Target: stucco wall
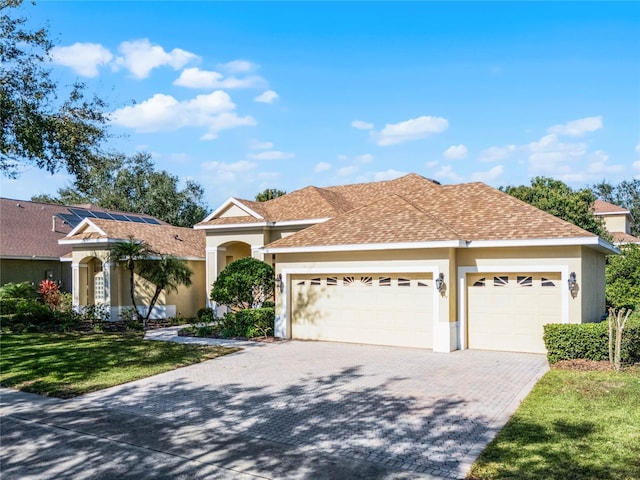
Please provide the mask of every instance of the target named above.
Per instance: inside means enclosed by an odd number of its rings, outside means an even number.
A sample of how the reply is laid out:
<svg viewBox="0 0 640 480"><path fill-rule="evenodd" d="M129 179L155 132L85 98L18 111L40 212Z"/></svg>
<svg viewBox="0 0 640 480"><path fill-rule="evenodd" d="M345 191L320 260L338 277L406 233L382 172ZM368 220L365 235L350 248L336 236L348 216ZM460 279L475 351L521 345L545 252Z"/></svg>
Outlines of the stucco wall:
<svg viewBox="0 0 640 480"><path fill-rule="evenodd" d="M583 322L596 322L600 320L606 309L605 284L605 277L606 257L591 249L583 247L582 257L581 274L577 279L580 288L585 290L586 295L581 295L582 303L582 317Z"/></svg>
<svg viewBox="0 0 640 480"><path fill-rule="evenodd" d="M191 278L192 284L190 287L180 286L177 293L173 292L167 294L166 299L167 304L176 306L176 313L186 318L195 317L199 309L205 307L206 280L205 271L205 261L189 261L188 265L194 273Z"/></svg>
<svg viewBox="0 0 640 480"><path fill-rule="evenodd" d="M610 232L623 232L630 233L630 224L626 214L622 215L603 216L605 223L606 229Z"/></svg>
<svg viewBox="0 0 640 480"><path fill-rule="evenodd" d="M25 281L32 282L37 286L40 282L46 278L46 271L53 271L53 280L62 282L61 290L67 292L71 292L71 262L61 262L58 260L28 260L6 259L0 259L0 285L7 283L20 283Z"/></svg>

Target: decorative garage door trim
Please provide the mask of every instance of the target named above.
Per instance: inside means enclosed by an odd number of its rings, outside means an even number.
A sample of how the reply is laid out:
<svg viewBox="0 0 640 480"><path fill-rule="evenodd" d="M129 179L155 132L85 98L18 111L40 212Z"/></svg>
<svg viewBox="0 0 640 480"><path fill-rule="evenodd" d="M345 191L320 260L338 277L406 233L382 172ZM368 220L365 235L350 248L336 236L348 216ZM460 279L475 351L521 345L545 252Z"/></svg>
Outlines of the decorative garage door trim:
<svg viewBox="0 0 640 480"><path fill-rule="evenodd" d="M332 267L305 267L283 268L281 272L282 276L282 287L281 295L282 307L280 315L276 316L274 335L286 338L291 338L291 323L290 312L288 311L289 303L289 280L292 275L300 275L317 274L321 275L336 274L396 274L409 273L413 274L424 273L431 273L435 279L439 275L440 270L437 266L406 267L366 267L366 266L342 268L336 265ZM436 288L433 288L433 322L434 344L437 342L436 335L439 316L439 293Z"/></svg>
<svg viewBox="0 0 640 480"><path fill-rule="evenodd" d="M467 274L474 273L507 273L530 272L537 273L552 272L561 274L561 315L562 323L569 323L569 293L568 289L563 287L567 285L567 281L569 277L569 265L539 265L485 266L458 267L458 307L459 331L458 344L461 349L468 349L467 334Z"/></svg>

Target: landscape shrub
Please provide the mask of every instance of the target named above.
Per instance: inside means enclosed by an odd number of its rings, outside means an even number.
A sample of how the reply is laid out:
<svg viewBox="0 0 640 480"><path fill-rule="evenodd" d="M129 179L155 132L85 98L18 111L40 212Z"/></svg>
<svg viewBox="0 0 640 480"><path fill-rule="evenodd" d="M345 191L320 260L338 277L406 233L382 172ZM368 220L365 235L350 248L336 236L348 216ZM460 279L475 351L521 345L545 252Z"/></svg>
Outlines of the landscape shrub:
<svg viewBox="0 0 640 480"><path fill-rule="evenodd" d="M550 363L555 363L561 360L586 359L599 361L609 359L608 323L605 321L598 323L572 324L549 324L544 326L544 340L547 351L547 357ZM640 360L640 315L634 314L629 320L623 333L621 350L623 362L627 363Z"/></svg>
<svg viewBox="0 0 640 480"><path fill-rule="evenodd" d="M236 312L229 312L223 317L221 334L225 337L245 337L252 338L260 336L267 336L273 332L273 328L275 316L275 312L273 308L256 308L252 309L247 309Z"/></svg>
<svg viewBox="0 0 640 480"><path fill-rule="evenodd" d="M264 302L273 298L275 280L273 268L266 263L251 257L247 257L235 261L226 266L213 284L210 298L218 304L227 306L232 311L263 307Z"/></svg>
<svg viewBox="0 0 640 480"><path fill-rule="evenodd" d="M197 312L197 318L199 322L208 323L213 322L215 319L215 314L214 309L213 309L209 307L204 307L206 308L200 308Z"/></svg>

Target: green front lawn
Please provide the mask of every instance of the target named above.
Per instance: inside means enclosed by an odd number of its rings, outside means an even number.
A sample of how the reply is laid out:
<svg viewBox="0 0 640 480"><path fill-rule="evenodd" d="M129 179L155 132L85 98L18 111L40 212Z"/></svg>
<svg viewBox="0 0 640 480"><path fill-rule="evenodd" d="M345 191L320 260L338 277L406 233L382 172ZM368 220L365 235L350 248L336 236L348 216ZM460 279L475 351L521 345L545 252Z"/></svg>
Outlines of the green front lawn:
<svg viewBox="0 0 640 480"><path fill-rule="evenodd" d="M62 398L67 398L132 381L234 352L239 349L158 341L143 341L141 333L131 334L31 334L3 334L0 338L0 385L34 393Z"/></svg>
<svg viewBox="0 0 640 480"><path fill-rule="evenodd" d="M476 480L482 479L599 480L640 480L640 368L636 367L625 372L592 372L561 370L552 370L541 379L504 428L482 454L474 465L468 478Z"/></svg>

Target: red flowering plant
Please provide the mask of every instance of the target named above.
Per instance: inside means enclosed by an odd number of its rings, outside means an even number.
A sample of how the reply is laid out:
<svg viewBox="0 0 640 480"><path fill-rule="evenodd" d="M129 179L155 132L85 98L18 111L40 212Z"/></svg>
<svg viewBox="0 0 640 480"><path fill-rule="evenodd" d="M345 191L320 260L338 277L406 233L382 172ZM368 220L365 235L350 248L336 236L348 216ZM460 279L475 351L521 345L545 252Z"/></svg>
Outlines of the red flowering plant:
<svg viewBox="0 0 640 480"><path fill-rule="evenodd" d="M44 304L53 310L57 308L60 304L61 299L61 295L58 284L51 280L41 280L38 292L39 293Z"/></svg>

